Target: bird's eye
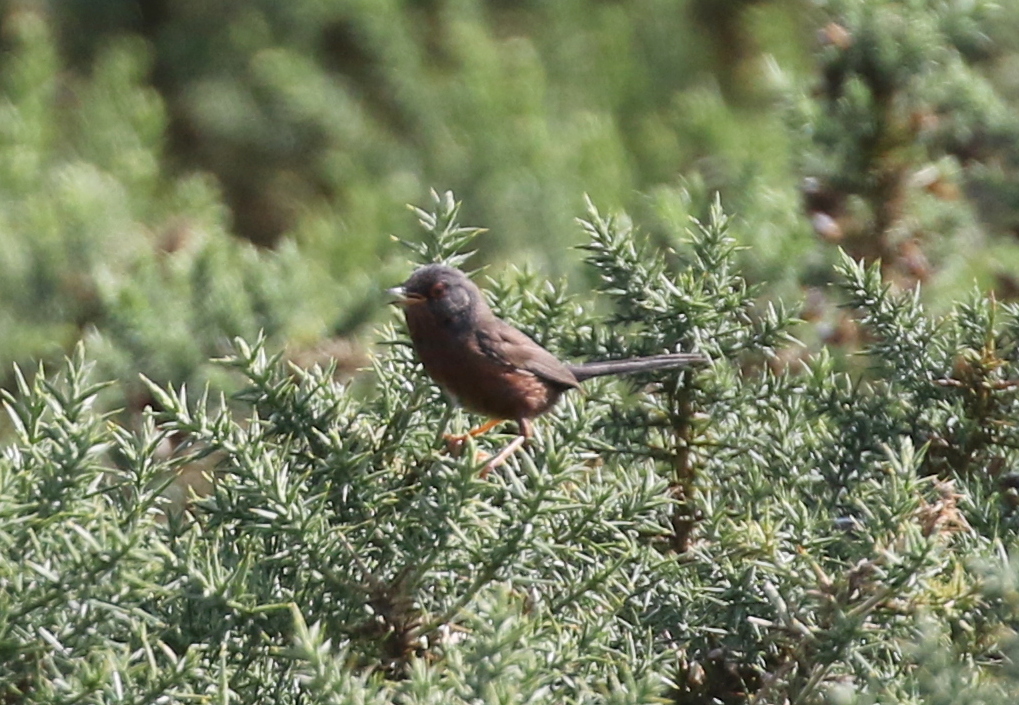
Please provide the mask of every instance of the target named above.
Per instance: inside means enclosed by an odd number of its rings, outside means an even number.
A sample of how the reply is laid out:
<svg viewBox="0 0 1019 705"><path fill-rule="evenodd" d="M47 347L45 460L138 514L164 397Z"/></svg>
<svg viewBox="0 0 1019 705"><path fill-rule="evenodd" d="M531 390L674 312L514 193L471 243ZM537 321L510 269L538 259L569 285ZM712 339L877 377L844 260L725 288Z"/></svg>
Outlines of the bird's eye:
<svg viewBox="0 0 1019 705"><path fill-rule="evenodd" d="M438 282L433 285L430 291L430 297L434 299L442 298L446 292L446 284L442 282Z"/></svg>

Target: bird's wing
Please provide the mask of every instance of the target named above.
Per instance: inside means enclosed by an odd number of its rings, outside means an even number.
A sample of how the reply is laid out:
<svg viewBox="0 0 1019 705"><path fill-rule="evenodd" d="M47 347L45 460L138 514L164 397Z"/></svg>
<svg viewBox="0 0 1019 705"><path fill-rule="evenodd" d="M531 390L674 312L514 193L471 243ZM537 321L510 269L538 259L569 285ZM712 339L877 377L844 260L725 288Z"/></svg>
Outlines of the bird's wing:
<svg viewBox="0 0 1019 705"><path fill-rule="evenodd" d="M541 378L564 387L579 387L579 382L572 372L551 353L539 345L524 333L499 319L498 324L478 333L478 344L482 351L503 364L532 373Z"/></svg>

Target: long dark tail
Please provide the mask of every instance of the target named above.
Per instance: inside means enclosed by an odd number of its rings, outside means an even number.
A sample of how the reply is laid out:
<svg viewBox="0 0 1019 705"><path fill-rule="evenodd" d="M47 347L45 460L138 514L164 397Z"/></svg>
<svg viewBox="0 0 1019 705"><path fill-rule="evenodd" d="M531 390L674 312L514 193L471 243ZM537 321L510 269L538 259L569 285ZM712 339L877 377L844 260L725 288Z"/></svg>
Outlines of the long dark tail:
<svg viewBox="0 0 1019 705"><path fill-rule="evenodd" d="M626 359L595 362L589 362L579 365L570 365L569 368L579 382L595 377L607 375L621 375L652 371L673 369L697 366L707 364L708 360L705 356L695 353L678 353Z"/></svg>

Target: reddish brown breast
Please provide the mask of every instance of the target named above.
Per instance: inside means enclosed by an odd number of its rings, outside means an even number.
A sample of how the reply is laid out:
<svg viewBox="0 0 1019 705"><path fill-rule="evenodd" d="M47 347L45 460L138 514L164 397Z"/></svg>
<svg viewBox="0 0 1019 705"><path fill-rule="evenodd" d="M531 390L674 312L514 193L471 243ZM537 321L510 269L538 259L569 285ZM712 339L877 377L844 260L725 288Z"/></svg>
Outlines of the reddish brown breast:
<svg viewBox="0 0 1019 705"><path fill-rule="evenodd" d="M563 390L527 371L518 369L494 359L482 352L471 338L452 338L423 320L418 321L408 317L408 326L417 353L427 373L466 408L493 418L516 420L533 418L546 412L555 404Z"/></svg>

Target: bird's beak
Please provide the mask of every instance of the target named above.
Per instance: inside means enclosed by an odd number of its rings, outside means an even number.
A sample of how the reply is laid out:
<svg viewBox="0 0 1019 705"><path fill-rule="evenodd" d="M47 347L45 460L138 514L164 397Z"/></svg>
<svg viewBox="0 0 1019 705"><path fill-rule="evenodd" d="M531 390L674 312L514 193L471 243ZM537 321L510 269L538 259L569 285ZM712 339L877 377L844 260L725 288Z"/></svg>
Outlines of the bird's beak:
<svg viewBox="0 0 1019 705"><path fill-rule="evenodd" d="M413 293L408 293L403 285L387 289L387 294L394 298L391 304L405 307L425 301L425 297L419 294Z"/></svg>

